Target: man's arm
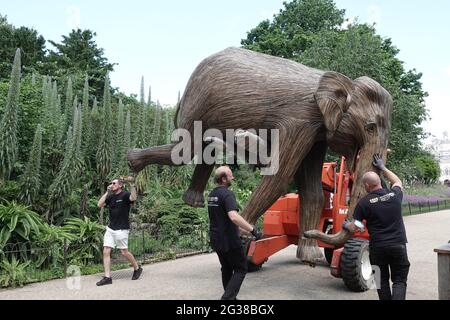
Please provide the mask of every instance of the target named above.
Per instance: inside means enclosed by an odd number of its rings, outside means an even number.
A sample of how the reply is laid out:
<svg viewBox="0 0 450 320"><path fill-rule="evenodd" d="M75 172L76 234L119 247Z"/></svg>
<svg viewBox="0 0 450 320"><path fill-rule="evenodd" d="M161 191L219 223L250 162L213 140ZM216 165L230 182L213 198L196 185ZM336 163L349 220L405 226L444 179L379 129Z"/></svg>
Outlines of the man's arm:
<svg viewBox="0 0 450 320"><path fill-rule="evenodd" d="M237 211L233 210L227 213L231 221L238 226L244 230L248 232L252 232L254 229L254 227L250 224L243 218L239 215Z"/></svg>
<svg viewBox="0 0 450 320"><path fill-rule="evenodd" d="M384 168L386 169L382 171L385 177L389 180L391 184L391 188L395 187L396 186L400 187L401 190L403 188L402 183L398 176L387 168Z"/></svg>
<svg viewBox="0 0 450 320"><path fill-rule="evenodd" d="M98 202L98 206L99 208L103 208L105 206L105 202L107 197L109 193L109 188L108 186L108 191L100 198Z"/></svg>
<svg viewBox="0 0 450 320"><path fill-rule="evenodd" d="M388 169L386 167L383 160L379 154L375 154L377 155L374 155L374 159L373 163L374 167L378 168L389 181L391 185L392 188L396 186L400 187L401 190L402 188L402 183L398 176L394 173Z"/></svg>

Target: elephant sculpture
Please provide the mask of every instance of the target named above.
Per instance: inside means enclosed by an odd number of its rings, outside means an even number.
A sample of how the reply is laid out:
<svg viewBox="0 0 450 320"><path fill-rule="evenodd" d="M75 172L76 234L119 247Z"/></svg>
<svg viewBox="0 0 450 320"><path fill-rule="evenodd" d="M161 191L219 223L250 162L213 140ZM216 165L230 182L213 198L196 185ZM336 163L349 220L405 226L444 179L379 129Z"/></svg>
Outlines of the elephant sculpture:
<svg viewBox="0 0 450 320"><path fill-rule="evenodd" d="M324 201L321 180L322 167L328 147L339 155L343 155L351 162L359 157L353 178L353 191L349 206L350 220L358 200L366 194L360 180L366 171L372 170L372 155L378 153L386 156L392 108L392 97L380 84L368 77L363 77L353 80L337 72L327 72L308 67L293 61L238 48L228 48L207 58L200 63L191 76L177 110L175 127L185 129L192 133L194 128L194 121L201 121L204 129L214 128L219 130L232 129L279 129L278 168L277 174L263 176L260 183L251 196L241 215L252 224L281 196L285 193L290 182L295 181L301 200L301 216L302 226L299 237L297 256L300 260L312 262L323 257L317 245L317 239L337 246L342 245L351 236L346 230L334 235L326 235L315 229L319 223ZM131 170L138 172L150 164L174 165L170 154L177 143L142 149L133 149L128 152L128 159ZM204 206L203 193L215 164L196 164L190 186L182 198L186 203L193 206Z"/></svg>

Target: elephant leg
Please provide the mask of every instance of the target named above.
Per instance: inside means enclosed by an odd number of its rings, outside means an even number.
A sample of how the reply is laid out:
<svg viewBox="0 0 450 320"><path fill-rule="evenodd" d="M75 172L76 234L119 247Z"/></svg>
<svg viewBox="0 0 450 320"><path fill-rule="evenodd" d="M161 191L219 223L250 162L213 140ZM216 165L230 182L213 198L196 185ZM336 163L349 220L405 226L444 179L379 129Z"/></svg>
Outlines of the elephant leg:
<svg viewBox="0 0 450 320"><path fill-rule="evenodd" d="M301 228L299 231L299 236L297 252L297 258L303 261L312 263L323 260L323 255L317 244L317 241L313 239L304 239L302 234L306 231L317 228L320 221L324 203L324 199L322 185L322 169L327 147L326 141L321 141L316 143L305 158L295 175L295 180L299 193L299 199L301 203Z"/></svg>
<svg viewBox="0 0 450 320"><path fill-rule="evenodd" d="M169 165L173 166L175 165L172 161L171 157L171 153L173 148L176 144L170 144L166 145L156 146L144 149L135 149L129 150L127 156L129 168L134 172L137 173L144 169L148 165L152 164Z"/></svg>
<svg viewBox="0 0 450 320"><path fill-rule="evenodd" d="M297 169L304 158L314 143L314 138L318 129L309 127L305 125L297 130L281 128L279 134L279 147L277 151L275 147L272 152L279 152L279 171L274 175L264 175L259 185L252 194L246 206L243 211L242 215L249 223L254 224L278 198L287 192L288 184L292 180Z"/></svg>
<svg viewBox="0 0 450 320"><path fill-rule="evenodd" d="M195 168L193 176L191 180L191 183L188 189L183 196L183 201L193 207L204 207L204 196L203 194L214 166L214 164L197 164Z"/></svg>

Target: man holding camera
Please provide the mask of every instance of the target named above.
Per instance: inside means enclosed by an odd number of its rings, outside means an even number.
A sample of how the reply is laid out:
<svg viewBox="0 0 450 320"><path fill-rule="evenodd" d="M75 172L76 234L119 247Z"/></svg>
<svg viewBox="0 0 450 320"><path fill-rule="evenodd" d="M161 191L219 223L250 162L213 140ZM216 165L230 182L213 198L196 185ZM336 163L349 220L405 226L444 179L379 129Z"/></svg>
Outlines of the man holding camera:
<svg viewBox="0 0 450 320"><path fill-rule="evenodd" d="M121 253L132 265L134 269L132 280L137 280L140 276L143 270L138 264L132 253L128 251L128 238L130 226L129 219L129 215L131 204L137 200L137 193L132 178L128 180L130 187L131 193L123 190L123 180L119 179L113 180L107 189L107 191L99 200L98 205L101 209L106 206L109 208L109 224L106 229L104 237L103 254L103 260L105 275L97 284L97 286L112 284L112 279L110 273L110 256L112 248L116 247L120 249Z"/></svg>
<svg viewBox="0 0 450 320"><path fill-rule="evenodd" d="M222 281L223 287L225 291L221 298L223 300L235 300L247 272L247 260L239 234L239 227L245 231L249 232L257 239L262 237L261 233L238 214L238 208L234 193L228 189L234 178L231 169L225 165L216 169L214 179L217 187L211 191L208 197L208 209L210 224L210 240L211 246L218 256L221 265Z"/></svg>

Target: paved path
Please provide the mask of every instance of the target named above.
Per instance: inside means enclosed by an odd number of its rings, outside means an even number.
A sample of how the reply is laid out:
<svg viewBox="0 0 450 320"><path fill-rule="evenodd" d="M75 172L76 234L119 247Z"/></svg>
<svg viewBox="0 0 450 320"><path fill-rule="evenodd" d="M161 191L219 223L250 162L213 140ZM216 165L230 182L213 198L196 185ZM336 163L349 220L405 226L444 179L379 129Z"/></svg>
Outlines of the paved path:
<svg viewBox="0 0 450 320"><path fill-rule="evenodd" d="M169 300L176 299L190 300L219 298L222 292L218 259L214 253L173 260L144 266L143 277L137 281L131 281L131 270L113 272L113 285L96 287L95 282L99 280L101 275L82 276L79 290L70 290L67 285L73 283L69 280L63 279L28 285L23 288L0 290L0 300L7 299L165 299ZM377 294L373 290L363 293L355 293L348 291L341 280L331 277L328 266L318 266L314 268L298 263L295 257L296 246L291 246L271 257L259 272L248 274L239 294L240 299L349 299L362 299L366 300L377 299ZM437 258L432 249L450 241L450 210L414 216L404 217L409 241L408 249L411 266L408 284L407 299L437 299Z"/></svg>

